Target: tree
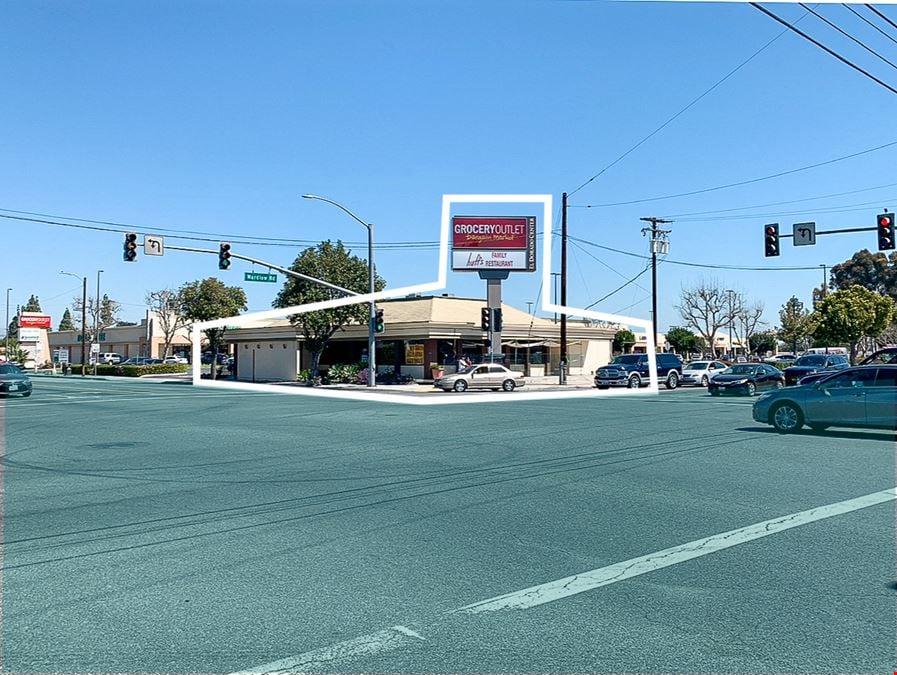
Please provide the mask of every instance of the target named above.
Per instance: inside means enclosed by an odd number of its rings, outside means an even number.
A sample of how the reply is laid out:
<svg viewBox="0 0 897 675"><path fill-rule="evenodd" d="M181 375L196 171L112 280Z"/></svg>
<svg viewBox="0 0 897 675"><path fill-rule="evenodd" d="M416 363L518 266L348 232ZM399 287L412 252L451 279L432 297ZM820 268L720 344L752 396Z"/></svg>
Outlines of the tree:
<svg viewBox="0 0 897 675"><path fill-rule="evenodd" d="M328 239L314 247L307 248L298 255L290 269L296 272L360 293L368 293L369 283L368 262L351 254L339 240L335 245ZM334 308L292 315L290 321L304 337L305 345L312 354L311 372L316 376L321 355L331 337L343 326L353 323L367 325L369 317L369 306L366 302ZM288 277L272 306L281 308L327 300L345 296L338 291L304 279ZM375 275L375 290L383 290L386 285L383 279Z"/></svg>
<svg viewBox="0 0 897 675"><path fill-rule="evenodd" d="M145 296L145 301L147 305L154 314L154 320L163 334L163 344L162 359L167 356L176 333L187 324L187 319L181 312L182 305L177 291L165 288L157 291L148 291Z"/></svg>
<svg viewBox="0 0 897 675"><path fill-rule="evenodd" d="M617 331L613 339L612 346L614 353L621 353L626 352L626 347L629 346L634 345L636 341L635 335L628 329L622 329Z"/></svg>
<svg viewBox="0 0 897 675"><path fill-rule="evenodd" d="M758 327L764 322L760 321L764 311L764 306L762 302L756 302L749 304L742 298L739 299L739 305L734 317L733 326L735 337L744 345L749 344L753 335L757 332Z"/></svg>
<svg viewBox="0 0 897 675"><path fill-rule="evenodd" d="M29 299L26 305L22 309L23 312L29 312L40 313L42 312L39 300L37 296L32 294Z"/></svg>
<svg viewBox="0 0 897 675"><path fill-rule="evenodd" d="M75 327L70 310L66 308L59 325L58 331L74 331Z"/></svg>
<svg viewBox="0 0 897 675"><path fill-rule="evenodd" d="M189 321L207 321L234 316L247 309L247 300L244 290L238 287L229 287L213 276L201 281L190 282L181 287L177 293L179 301L179 314ZM224 335L224 327L207 329L203 331L210 345L213 354L217 354ZM216 369L214 359L210 376L215 379Z"/></svg>
<svg viewBox="0 0 897 675"><path fill-rule="evenodd" d="M681 316L686 323L686 328L693 328L713 350L715 356L717 351L713 340L718 330L727 323L729 312L729 302L728 295L716 280L701 281L697 287L690 289L682 289L681 304L678 308Z"/></svg>
<svg viewBox="0 0 897 675"><path fill-rule="evenodd" d="M893 299L897 299L897 251L887 256L883 252L871 253L867 248L855 253L850 259L831 268L831 275L830 288L840 290L845 290L858 285L882 295L888 295Z"/></svg>
<svg viewBox="0 0 897 675"><path fill-rule="evenodd" d="M703 350L703 344L700 338L691 331L681 327L673 326L668 331L666 335L666 340L677 354L686 354Z"/></svg>
<svg viewBox="0 0 897 675"><path fill-rule="evenodd" d="M121 305L104 294L99 303L99 315L97 311L98 306L96 297L88 296L86 313L89 331L95 340L104 328L119 324L118 315ZM71 305L75 311L73 322L79 326L82 313L83 297L74 297Z"/></svg>
<svg viewBox="0 0 897 675"><path fill-rule="evenodd" d="M17 339L18 335L19 321L19 309L17 311L7 328L7 335L12 339Z"/></svg>
<svg viewBox="0 0 897 675"><path fill-rule="evenodd" d="M833 292L820 302L813 316L814 327L813 336L828 346L840 343L848 343L850 347L850 363L855 364L858 342L865 337L877 337L889 326L894 313L894 301L890 298L857 285L846 289Z"/></svg>
<svg viewBox="0 0 897 675"><path fill-rule="evenodd" d="M800 346L806 345L813 328L813 322L810 317L810 312L804 309L803 304L793 295L782 307L779 312L780 326L777 332L777 337L788 345L793 353L797 354Z"/></svg>
<svg viewBox="0 0 897 675"><path fill-rule="evenodd" d="M99 330L111 326L119 324L118 316L121 306L118 302L111 300L108 295L104 294L100 303L99 322Z"/></svg>
<svg viewBox="0 0 897 675"><path fill-rule="evenodd" d="M750 335L748 339L751 351L757 354L762 354L775 351L777 343L777 337L774 331L768 330L766 331L756 332Z"/></svg>

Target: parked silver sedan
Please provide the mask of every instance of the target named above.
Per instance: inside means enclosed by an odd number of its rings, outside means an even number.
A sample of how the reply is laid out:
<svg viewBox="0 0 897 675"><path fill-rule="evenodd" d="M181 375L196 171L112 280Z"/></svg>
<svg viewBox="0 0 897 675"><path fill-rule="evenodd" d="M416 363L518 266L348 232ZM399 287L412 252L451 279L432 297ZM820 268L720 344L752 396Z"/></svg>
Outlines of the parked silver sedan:
<svg viewBox="0 0 897 675"><path fill-rule="evenodd" d="M680 381L682 385L695 385L707 387L711 378L715 375L723 372L728 367L720 361L699 360L701 361L694 361L683 367L682 374Z"/></svg>
<svg viewBox="0 0 897 675"><path fill-rule="evenodd" d="M434 386L443 390L461 392L471 389L483 389L511 391L526 384L522 374L511 370L499 364L480 364L470 366L456 373L439 378L434 381Z"/></svg>
<svg viewBox="0 0 897 675"><path fill-rule="evenodd" d="M797 431L805 424L814 430L821 431L830 426L870 428L897 429L897 366L888 365L880 366L870 365L850 368L836 372L815 383L790 387L760 396L754 404L752 414L755 421L772 425L778 432L787 433Z"/></svg>

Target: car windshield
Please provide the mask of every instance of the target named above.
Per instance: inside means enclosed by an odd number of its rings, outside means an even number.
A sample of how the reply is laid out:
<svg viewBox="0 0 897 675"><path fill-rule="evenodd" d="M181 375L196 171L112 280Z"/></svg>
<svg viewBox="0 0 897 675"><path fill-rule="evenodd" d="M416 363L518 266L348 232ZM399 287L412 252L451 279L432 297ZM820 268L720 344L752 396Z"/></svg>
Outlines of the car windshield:
<svg viewBox="0 0 897 675"><path fill-rule="evenodd" d="M0 374L18 374L22 372L16 367L8 364L0 365Z"/></svg>
<svg viewBox="0 0 897 675"><path fill-rule="evenodd" d="M823 355L806 355L798 358L794 365L799 366L820 366L825 365L826 357Z"/></svg>
<svg viewBox="0 0 897 675"><path fill-rule="evenodd" d="M612 363L614 364L633 365L637 364L644 358L642 355L634 354L627 355L622 355L615 358Z"/></svg>
<svg viewBox="0 0 897 675"><path fill-rule="evenodd" d="M691 363L686 366L684 370L703 370L707 369L708 363L706 362L697 362L695 363Z"/></svg>
<svg viewBox="0 0 897 675"><path fill-rule="evenodd" d="M733 375L753 375L755 372L755 367L747 365L736 365L727 369L726 374Z"/></svg>

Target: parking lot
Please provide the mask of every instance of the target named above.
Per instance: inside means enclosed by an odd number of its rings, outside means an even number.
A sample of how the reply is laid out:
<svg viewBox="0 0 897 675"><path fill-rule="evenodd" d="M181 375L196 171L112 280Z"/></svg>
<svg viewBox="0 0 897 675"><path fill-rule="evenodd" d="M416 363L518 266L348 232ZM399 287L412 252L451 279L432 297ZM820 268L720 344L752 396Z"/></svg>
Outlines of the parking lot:
<svg viewBox="0 0 897 675"><path fill-rule="evenodd" d="M36 377L33 397L0 401L3 454L3 661L10 672L222 672L286 670L337 672L586 672L885 672L893 669L895 648L894 500L895 470L893 433L835 430L782 436L751 420L751 398L711 398L704 389L679 389L650 396L485 403L479 394L463 394L469 404L424 408L200 388L181 383Z"/></svg>

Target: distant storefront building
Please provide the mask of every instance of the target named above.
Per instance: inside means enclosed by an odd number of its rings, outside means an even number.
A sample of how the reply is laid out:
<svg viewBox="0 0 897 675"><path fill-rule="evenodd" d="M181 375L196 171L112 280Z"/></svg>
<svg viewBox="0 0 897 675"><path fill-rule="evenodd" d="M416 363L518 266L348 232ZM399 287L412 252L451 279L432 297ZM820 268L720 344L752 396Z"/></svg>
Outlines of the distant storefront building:
<svg viewBox="0 0 897 675"><path fill-rule="evenodd" d="M134 357L146 357L161 358L164 345L164 336L159 325L159 318L155 312L147 311L146 316L138 325L117 325L103 328L99 337L99 353L116 353L121 355L123 359ZM81 334L80 330L49 332L50 351L67 350L70 364L81 364ZM180 354L189 357L191 346L188 329L182 328L176 332L169 350L169 355ZM90 362L90 342L93 336L91 328L87 334L86 356L85 361Z"/></svg>
<svg viewBox="0 0 897 675"><path fill-rule="evenodd" d="M462 354L476 360L482 358L488 351L480 325L480 312L485 300L442 296L412 297L377 302L378 307L384 311L385 332L377 334L377 372L393 371L422 380L430 377L430 364L437 364L451 371ZM304 348L302 336L286 318L259 322L256 326L226 330L225 341L230 344L235 358L237 379L245 381L294 380L297 373L311 365L311 353ZM534 316L510 306L503 305L502 352L507 366L531 376L557 374L560 358L560 323ZM618 327L599 325L592 322L567 320L567 350L570 375L589 373L610 360L612 339ZM367 324L348 325L335 334L322 354L320 366L323 370L335 364L364 363L367 359Z"/></svg>

